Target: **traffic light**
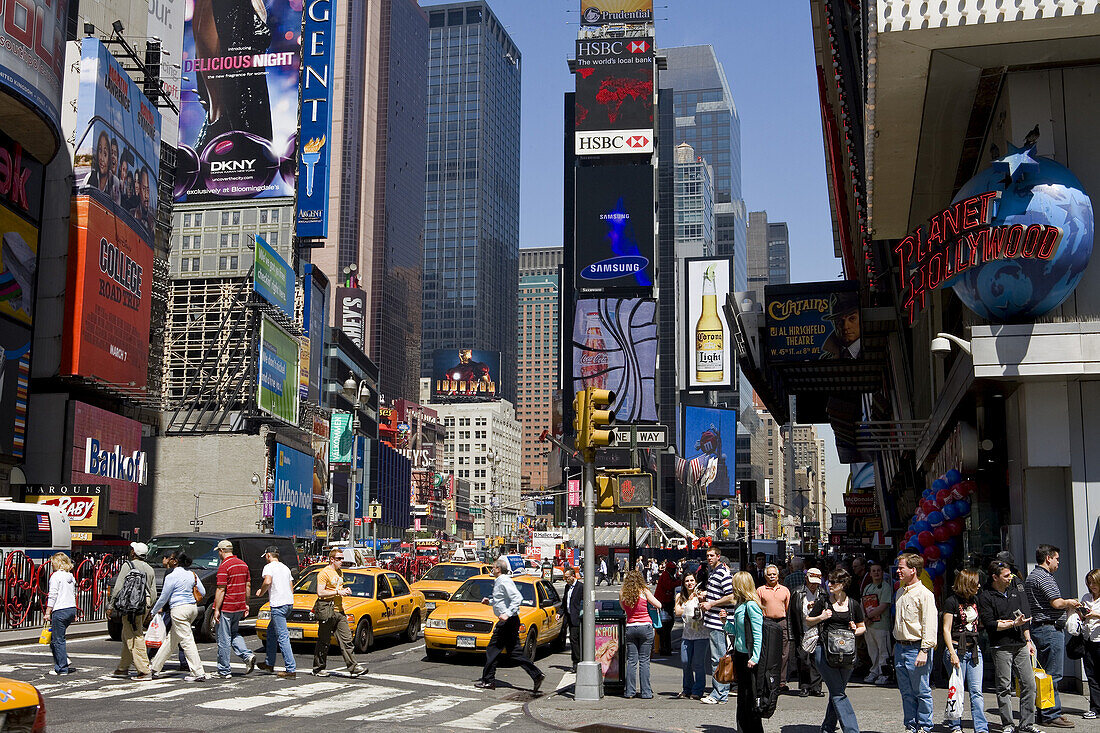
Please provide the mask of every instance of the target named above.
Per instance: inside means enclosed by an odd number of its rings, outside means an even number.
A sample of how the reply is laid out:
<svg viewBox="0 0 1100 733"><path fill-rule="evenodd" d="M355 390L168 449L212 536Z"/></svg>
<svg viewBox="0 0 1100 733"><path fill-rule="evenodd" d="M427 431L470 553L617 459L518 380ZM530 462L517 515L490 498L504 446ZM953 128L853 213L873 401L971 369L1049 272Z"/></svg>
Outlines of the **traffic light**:
<svg viewBox="0 0 1100 733"><path fill-rule="evenodd" d="M588 424L586 434L586 447L591 448L610 445L612 438L611 431L606 429L615 418L615 413L608 408L616 395L610 390L586 388L587 403L585 416Z"/></svg>
<svg viewBox="0 0 1100 733"><path fill-rule="evenodd" d="M653 478L651 474L645 473L621 474L616 477L614 491L615 505L618 510L645 509L653 505Z"/></svg>
<svg viewBox="0 0 1100 733"><path fill-rule="evenodd" d="M615 512L615 498L614 485L616 477L611 475L603 474L596 475L596 511L601 512Z"/></svg>
<svg viewBox="0 0 1100 733"><path fill-rule="evenodd" d="M588 403L586 390L581 390L576 393L573 403L574 417L573 421L574 435L574 445L577 450L581 449L588 448Z"/></svg>

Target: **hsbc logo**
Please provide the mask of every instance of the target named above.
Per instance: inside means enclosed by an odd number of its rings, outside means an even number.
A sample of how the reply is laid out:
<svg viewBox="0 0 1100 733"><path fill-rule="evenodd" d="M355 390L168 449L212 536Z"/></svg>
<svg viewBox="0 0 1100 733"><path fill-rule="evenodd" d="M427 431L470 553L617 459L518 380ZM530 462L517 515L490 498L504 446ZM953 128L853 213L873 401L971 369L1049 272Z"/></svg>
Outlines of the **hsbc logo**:
<svg viewBox="0 0 1100 733"><path fill-rule="evenodd" d="M653 152L653 135L651 130L627 130L621 131L575 132L575 155L626 154L647 154Z"/></svg>
<svg viewBox="0 0 1100 733"><path fill-rule="evenodd" d="M637 37L639 38L591 39L580 39L575 42L577 66L587 66L603 64L620 65L631 65L652 63L654 56L654 43L652 37Z"/></svg>
<svg viewBox="0 0 1100 733"><path fill-rule="evenodd" d="M651 47L647 41L643 40L631 41L629 45L629 52L633 54L642 53L646 53Z"/></svg>

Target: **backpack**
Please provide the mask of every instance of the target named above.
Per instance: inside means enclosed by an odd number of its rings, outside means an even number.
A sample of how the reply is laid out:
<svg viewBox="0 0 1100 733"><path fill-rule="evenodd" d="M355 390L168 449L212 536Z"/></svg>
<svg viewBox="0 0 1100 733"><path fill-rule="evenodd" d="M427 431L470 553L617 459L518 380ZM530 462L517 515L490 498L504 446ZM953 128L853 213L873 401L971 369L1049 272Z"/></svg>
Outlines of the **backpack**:
<svg viewBox="0 0 1100 733"><path fill-rule="evenodd" d="M849 628L830 627L825 635L824 642L824 651L826 662L832 668L853 667L856 659L856 650L855 633Z"/></svg>
<svg viewBox="0 0 1100 733"><path fill-rule="evenodd" d="M136 568L132 562L127 560L130 569L125 576L121 590L113 602L113 608L122 615L144 615L147 608L147 579L144 572Z"/></svg>
<svg viewBox="0 0 1100 733"><path fill-rule="evenodd" d="M782 683L781 676L783 649L783 633L779 621L765 617L763 620L761 653L757 664L752 671L752 697L755 713L763 719L771 718L776 709ZM746 649L753 649L752 629L746 617Z"/></svg>

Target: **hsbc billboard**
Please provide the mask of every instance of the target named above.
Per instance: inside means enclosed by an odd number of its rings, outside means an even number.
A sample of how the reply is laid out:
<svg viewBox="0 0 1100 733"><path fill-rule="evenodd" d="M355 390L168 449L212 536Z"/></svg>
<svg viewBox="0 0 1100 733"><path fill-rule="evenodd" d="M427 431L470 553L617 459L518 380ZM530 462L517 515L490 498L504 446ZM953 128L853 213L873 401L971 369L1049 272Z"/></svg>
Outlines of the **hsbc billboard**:
<svg viewBox="0 0 1100 733"><path fill-rule="evenodd" d="M653 153L654 105L654 45L652 37L579 39L576 43L575 145L575 155L648 154Z"/></svg>
<svg viewBox="0 0 1100 733"><path fill-rule="evenodd" d="M653 129L593 132L575 132L575 155L628 154L651 154L654 149Z"/></svg>
<svg viewBox="0 0 1100 733"><path fill-rule="evenodd" d="M655 54L653 37L637 37L635 38L602 38L582 39L576 40L576 68L604 65L621 66L643 65L653 63Z"/></svg>

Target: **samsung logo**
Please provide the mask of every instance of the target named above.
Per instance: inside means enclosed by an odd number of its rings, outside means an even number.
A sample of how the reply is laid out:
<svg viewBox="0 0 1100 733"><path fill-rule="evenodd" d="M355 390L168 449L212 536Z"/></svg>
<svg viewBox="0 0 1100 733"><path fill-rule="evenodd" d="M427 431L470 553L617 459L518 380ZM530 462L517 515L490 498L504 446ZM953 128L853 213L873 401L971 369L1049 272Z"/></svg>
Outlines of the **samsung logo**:
<svg viewBox="0 0 1100 733"><path fill-rule="evenodd" d="M648 266L649 262L647 258L639 256L624 256L611 258L586 266L580 273L582 278L588 280L606 280L635 274L641 272Z"/></svg>

